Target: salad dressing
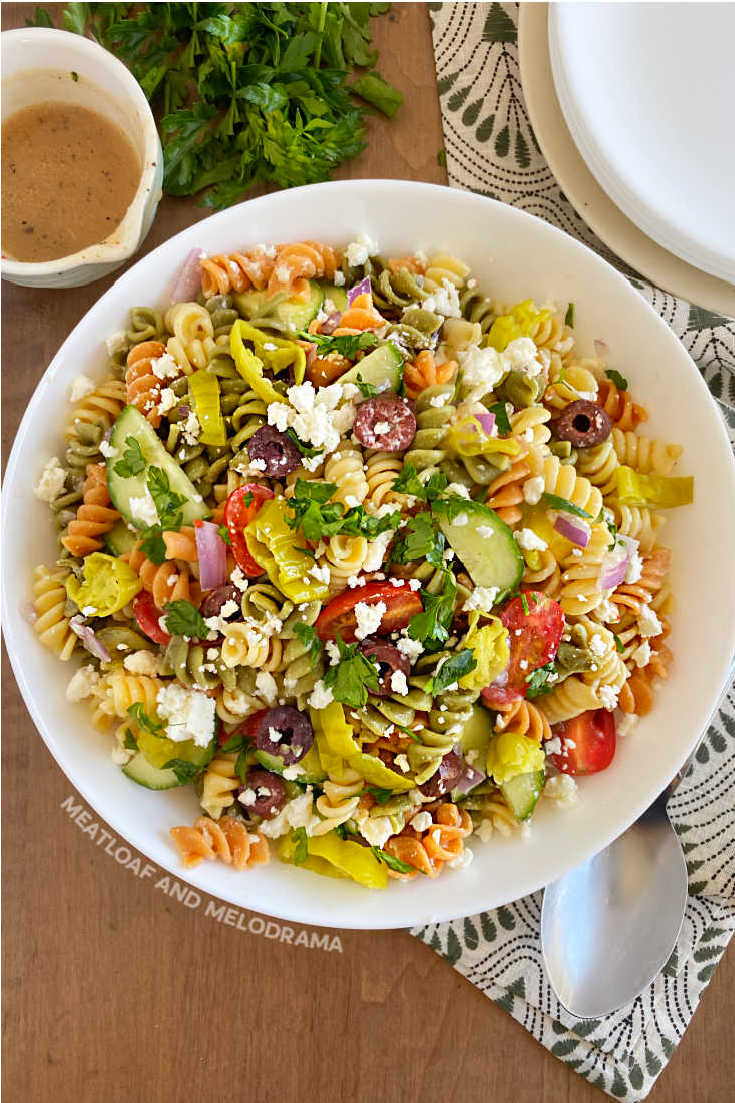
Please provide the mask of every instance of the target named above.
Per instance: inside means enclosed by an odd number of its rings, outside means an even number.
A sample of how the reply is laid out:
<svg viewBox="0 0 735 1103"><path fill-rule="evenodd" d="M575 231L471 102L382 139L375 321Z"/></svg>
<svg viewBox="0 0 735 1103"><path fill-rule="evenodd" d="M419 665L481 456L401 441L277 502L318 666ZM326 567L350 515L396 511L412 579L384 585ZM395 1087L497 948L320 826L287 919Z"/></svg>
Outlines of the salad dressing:
<svg viewBox="0 0 735 1103"><path fill-rule="evenodd" d="M123 131L106 117L86 107L70 103L41 102L25 108L7 118L2 127L2 254L23 262L41 262L61 258L109 238L122 221L136 193L142 168L135 148Z"/></svg>

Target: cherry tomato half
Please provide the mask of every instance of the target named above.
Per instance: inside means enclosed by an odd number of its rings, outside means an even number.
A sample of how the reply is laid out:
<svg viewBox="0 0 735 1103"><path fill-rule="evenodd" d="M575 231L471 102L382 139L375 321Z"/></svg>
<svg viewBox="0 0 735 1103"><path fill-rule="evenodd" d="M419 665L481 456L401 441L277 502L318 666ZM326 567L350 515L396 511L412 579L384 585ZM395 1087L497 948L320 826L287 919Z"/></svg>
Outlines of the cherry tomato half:
<svg viewBox="0 0 735 1103"><path fill-rule="evenodd" d="M552 735L559 737L561 744L561 753L549 755L550 760L558 770L570 775L579 775L600 772L609 766L615 754L616 740L616 731L613 713L604 709L586 711L574 718L555 725L552 730Z"/></svg>
<svg viewBox="0 0 735 1103"><path fill-rule="evenodd" d="M489 706L497 708L526 696L527 678L536 669L549 663L556 656L564 625L564 615L559 603L536 591L524 591L523 596L515 597L508 602L500 615L500 620L509 632L510 659L507 669L495 683L481 692Z"/></svg>
<svg viewBox="0 0 735 1103"><path fill-rule="evenodd" d="M314 626L321 641L332 640L339 634L344 642L353 642L356 637L357 619L354 608L359 602L372 606L382 601L387 606L378 628L372 635L386 635L407 625L413 616L422 611L423 607L419 594L410 588L408 581L396 587L389 582L375 581L340 594L331 601L320 614Z"/></svg>
<svg viewBox="0 0 735 1103"><path fill-rule="evenodd" d="M246 525L254 518L264 501L274 497L273 491L259 484L244 484L229 495L224 508L224 521L231 542L232 552L237 564L246 577L255 578L263 574L263 569L250 554L243 531Z"/></svg>
<svg viewBox="0 0 735 1103"><path fill-rule="evenodd" d="M218 736L218 742L220 746L224 746L228 742L235 737L241 736L247 739L254 739L261 720L269 710L268 708L257 711L249 716L229 732L225 731L224 726L220 725Z"/></svg>
<svg viewBox="0 0 735 1103"><path fill-rule="evenodd" d="M151 592L144 589L138 592L132 603L134 615L141 631L154 642L161 645L167 645L171 640L172 636L160 627L159 620L163 613L155 604Z"/></svg>

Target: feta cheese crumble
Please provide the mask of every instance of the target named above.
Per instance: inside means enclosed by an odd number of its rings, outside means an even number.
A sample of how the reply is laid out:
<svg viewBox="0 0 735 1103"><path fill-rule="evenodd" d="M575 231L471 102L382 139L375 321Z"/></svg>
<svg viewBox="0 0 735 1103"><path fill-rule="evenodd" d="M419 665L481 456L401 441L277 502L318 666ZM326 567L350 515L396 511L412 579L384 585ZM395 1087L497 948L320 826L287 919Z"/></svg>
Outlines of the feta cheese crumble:
<svg viewBox="0 0 735 1103"><path fill-rule="evenodd" d="M156 656L148 651L138 651L127 654L123 660L123 666L131 673L136 675L155 676L158 674L158 662Z"/></svg>
<svg viewBox="0 0 735 1103"><path fill-rule="evenodd" d="M391 675L390 680L390 686L392 691L400 696L405 696L409 693L406 677L403 671L399 670L395 670Z"/></svg>
<svg viewBox="0 0 735 1103"><path fill-rule="evenodd" d="M349 243L345 251L345 260L350 267L359 267L363 265L367 262L368 258L377 254L379 250L378 244L366 234L360 234L354 242Z"/></svg>
<svg viewBox="0 0 735 1103"><path fill-rule="evenodd" d="M536 476L526 480L523 486L523 496L525 501L529 504L534 505L539 502L544 491L545 485L544 480L542 476Z"/></svg>
<svg viewBox="0 0 735 1103"><path fill-rule="evenodd" d="M175 684L169 684L158 690L156 699L159 713L162 719L167 721L166 736L174 742L182 742L192 739L197 746L206 747L211 740L214 732L215 714L215 701L204 693L196 690L189 690Z"/></svg>
<svg viewBox="0 0 735 1103"><path fill-rule="evenodd" d="M398 650L413 664L424 651L423 645L420 641L412 639L406 636L398 640L396 645Z"/></svg>
<svg viewBox="0 0 735 1103"><path fill-rule="evenodd" d="M73 379L70 385L68 398L70 402L76 402L90 394L95 390L95 384L88 376L81 374Z"/></svg>
<svg viewBox="0 0 735 1103"><path fill-rule="evenodd" d="M577 785L575 779L569 775L561 773L552 777L547 780L543 790L543 795L558 802L561 806L568 806L574 804L578 798Z"/></svg>
<svg viewBox="0 0 735 1103"><path fill-rule="evenodd" d="M325 686L321 678L316 684L311 694L308 699L308 703L310 707L318 710L327 708L328 705L332 703L334 699L332 689Z"/></svg>
<svg viewBox="0 0 735 1103"><path fill-rule="evenodd" d="M513 534L519 547L524 550L546 550L548 546L545 541L529 528L524 528L513 532Z"/></svg>
<svg viewBox="0 0 735 1103"><path fill-rule="evenodd" d="M96 691L100 681L100 676L91 664L78 669L70 680L66 688L66 699L71 702L78 702L92 696Z"/></svg>
<svg viewBox="0 0 735 1103"><path fill-rule="evenodd" d="M485 587L477 586L464 603L463 610L469 612L476 610L481 612L490 613L500 591L498 587Z"/></svg>
<svg viewBox="0 0 735 1103"><path fill-rule="evenodd" d="M356 604L354 610L357 622L355 633L356 639L361 640L377 632L383 615L388 610L385 602L380 601L372 605L362 602Z"/></svg>
<svg viewBox="0 0 735 1103"><path fill-rule="evenodd" d="M47 462L42 471L38 482L34 489L35 496L41 500L51 503L58 497L64 487L65 477L65 472L56 456L52 456Z"/></svg>
<svg viewBox="0 0 735 1103"><path fill-rule="evenodd" d="M140 521L147 526L151 526L158 523L158 516L156 507L150 492L146 487L142 496L138 497L132 496L129 500L129 508L131 516L134 520Z"/></svg>
<svg viewBox="0 0 735 1103"><path fill-rule="evenodd" d="M282 432L292 427L299 439L317 448L323 448L326 453L334 452L339 446L342 436L352 428L356 411L352 398L360 392L354 384L333 384L316 390L310 381L289 388L287 392L288 402L275 402L268 406L268 422Z"/></svg>
<svg viewBox="0 0 735 1103"><path fill-rule="evenodd" d="M663 630L662 625L655 611L644 605L638 615L637 621L639 632L642 637L651 637L660 634Z"/></svg>

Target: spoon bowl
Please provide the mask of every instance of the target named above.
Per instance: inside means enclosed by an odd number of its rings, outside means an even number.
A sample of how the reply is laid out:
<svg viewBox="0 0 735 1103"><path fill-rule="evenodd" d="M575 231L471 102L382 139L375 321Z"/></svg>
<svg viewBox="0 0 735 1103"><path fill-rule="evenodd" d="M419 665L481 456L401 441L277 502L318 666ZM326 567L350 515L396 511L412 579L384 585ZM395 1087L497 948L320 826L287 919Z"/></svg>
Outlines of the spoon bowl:
<svg viewBox="0 0 735 1103"><path fill-rule="evenodd" d="M681 846L665 809L670 792L668 788L629 829L600 853L546 888L542 908L541 925L542 947L549 979L562 1005L577 1018L599 1018L623 1006L637 996L666 964L677 942L684 917L688 887L687 870Z"/></svg>

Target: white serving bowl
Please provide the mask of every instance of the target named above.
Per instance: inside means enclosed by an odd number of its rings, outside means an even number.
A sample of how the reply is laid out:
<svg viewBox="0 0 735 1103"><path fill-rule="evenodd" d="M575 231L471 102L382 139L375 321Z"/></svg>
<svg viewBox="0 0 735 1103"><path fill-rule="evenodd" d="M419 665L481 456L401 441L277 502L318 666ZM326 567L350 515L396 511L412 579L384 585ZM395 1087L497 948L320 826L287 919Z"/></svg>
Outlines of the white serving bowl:
<svg viewBox="0 0 735 1103"><path fill-rule="evenodd" d="M471 914L513 900L554 880L607 845L638 816L681 767L702 734L726 680L735 645L735 572L731 569L735 535L735 466L718 412L696 368L675 335L620 274L583 245L531 215L473 194L419 183L369 180L319 185L265 196L212 216L172 238L122 276L75 328L52 362L28 406L9 461L3 507L5 542L3 581L5 633L12 663L29 711L53 755L76 788L117 833L176 877L231 903L290 920L348 928L395 928ZM654 710L620 746L609 770L579 781L579 802L566 811L543 799L534 817L530 837L473 844L474 862L463 872L444 871L439 879L390 884L386 892L371 892L351 882L326 878L276 862L241 874L212 861L185 872L168 835L171 825L191 823L199 810L190 788L159 794L135 786L110 760L111 738L93 731L86 704L70 704L63 693L77 662L63 664L42 648L22 612L30 591L32 565L55 560L56 540L47 507L33 497L32 488L48 456L60 453L68 383L81 372L98 377L106 370L105 336L124 326L127 308L144 303L164 307L167 289L190 248L227 253L250 243L318 239L341 245L367 232L387 254L401 255L419 248L451 251L467 261L486 292L508 303L528 298L576 303L576 335L584 351L599 337L608 341L610 364L631 379L632 392L650 408L649 433L684 444L683 471L696 477L695 505L670 512L664 536L673 549L672 579L678 602L669 643L676 657L670 679L659 687Z"/></svg>
<svg viewBox="0 0 735 1103"><path fill-rule="evenodd" d="M2 119L36 103L50 101L76 104L97 111L123 130L135 147L141 163L141 175L136 193L121 223L105 240L64 257L42 262L23 262L3 256L0 271L2 278L19 285L43 288L65 288L85 285L115 270L137 251L151 226L161 195L163 156L153 116L139 84L125 66L112 54L94 42L79 35L48 28L25 28L3 32L0 36L2 51Z"/></svg>

